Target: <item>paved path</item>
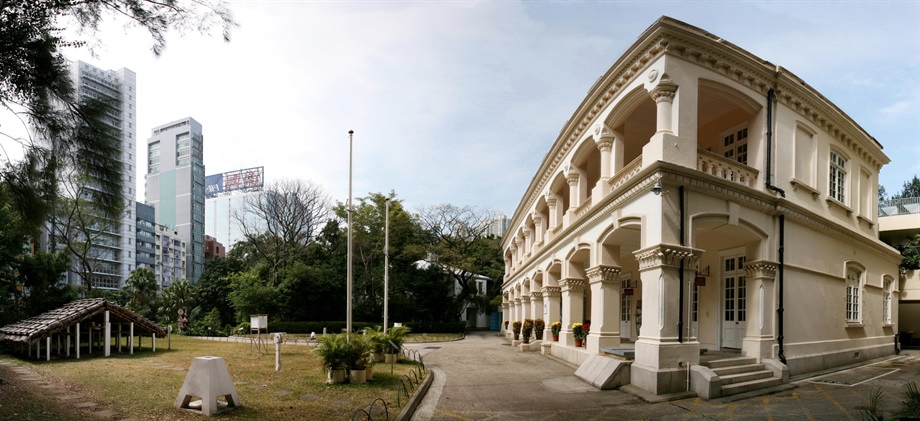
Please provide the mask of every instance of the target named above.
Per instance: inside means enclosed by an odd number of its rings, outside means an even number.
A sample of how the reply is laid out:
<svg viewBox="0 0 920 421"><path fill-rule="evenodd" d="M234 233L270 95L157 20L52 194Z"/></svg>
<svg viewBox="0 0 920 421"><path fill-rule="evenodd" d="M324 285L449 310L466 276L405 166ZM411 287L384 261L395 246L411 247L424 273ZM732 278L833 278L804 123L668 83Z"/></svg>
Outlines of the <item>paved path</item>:
<svg viewBox="0 0 920 421"><path fill-rule="evenodd" d="M431 387L413 416L412 420L552 420L693 419L736 420L775 419L860 420L871 390L879 386L885 393L883 409L889 413L900 408L900 392L907 381L920 381L920 352L906 351L900 357L855 369L827 375L822 378L805 379L795 383L798 387L787 392L723 403L695 398L652 404L621 391L599 391L574 377L575 366L535 353L522 353L493 332L470 333L465 340L443 343L406 345L419 351L435 376Z"/></svg>

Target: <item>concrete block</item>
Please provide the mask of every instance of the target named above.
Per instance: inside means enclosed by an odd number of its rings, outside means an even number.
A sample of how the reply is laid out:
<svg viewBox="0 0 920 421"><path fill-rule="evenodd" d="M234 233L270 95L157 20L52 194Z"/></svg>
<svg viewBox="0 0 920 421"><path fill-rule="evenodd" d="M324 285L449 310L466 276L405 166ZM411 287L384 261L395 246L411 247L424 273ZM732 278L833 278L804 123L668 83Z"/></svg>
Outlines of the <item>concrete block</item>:
<svg viewBox="0 0 920 421"><path fill-rule="evenodd" d="M710 368L700 365L691 366L691 390L697 393L698 396L707 400L721 397L721 392L722 382L719 376Z"/></svg>
<svg viewBox="0 0 920 421"><path fill-rule="evenodd" d="M629 368L632 363L613 358L599 355L590 355L580 366L575 372L575 376L597 388L603 390L614 389L625 384L629 384L630 378Z"/></svg>
<svg viewBox="0 0 920 421"><path fill-rule="evenodd" d="M763 362L765 369L769 370L773 373L773 377L780 378L782 383L785 384L789 382L790 372L790 368L783 364L779 360L773 359L764 359Z"/></svg>
<svg viewBox="0 0 920 421"><path fill-rule="evenodd" d="M176 408L195 409L196 405L191 405L193 397L198 397L200 401L200 409L203 414L209 416L218 412L219 408L217 397L224 396L227 402L226 408L241 406L241 402L232 382L224 360L220 357L209 356L195 357L175 401Z"/></svg>

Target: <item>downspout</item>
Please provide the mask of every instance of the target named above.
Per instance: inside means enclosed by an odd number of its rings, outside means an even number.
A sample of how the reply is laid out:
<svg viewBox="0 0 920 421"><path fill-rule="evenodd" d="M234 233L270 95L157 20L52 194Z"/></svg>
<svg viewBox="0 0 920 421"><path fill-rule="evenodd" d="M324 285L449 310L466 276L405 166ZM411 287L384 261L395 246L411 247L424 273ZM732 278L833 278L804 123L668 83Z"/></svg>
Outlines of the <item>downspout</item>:
<svg viewBox="0 0 920 421"><path fill-rule="evenodd" d="M678 311L679 315L678 326L678 342L682 344L683 340L684 301L684 279L685 259L680 259L679 276L679 307ZM685 223L684 198L684 187L682 184L679 188L679 222L680 226L679 233L681 246L685 246L685 233L684 229Z"/></svg>
<svg viewBox="0 0 920 421"><path fill-rule="evenodd" d="M779 218L778 277L777 335L778 349L778 358L783 364L787 363L784 353L783 343L784 337L784 306L783 302L784 288L784 215L780 213ZM773 108L775 100L775 91L774 89L777 85L780 72L780 66L776 64L774 75L774 86L769 89L767 93L766 127L767 155L767 172L765 182L765 187L769 190L779 193L782 198L785 198L785 192L780 188L772 184L773 164L772 150L773 150L772 140L773 128Z"/></svg>
<svg viewBox="0 0 920 421"><path fill-rule="evenodd" d="M778 268L778 306L777 310L778 322L778 334L777 338L778 344L778 358L783 364L787 364L786 358L784 354L783 343L784 338L783 321L784 306L783 302L784 292L784 214L779 215L779 229Z"/></svg>

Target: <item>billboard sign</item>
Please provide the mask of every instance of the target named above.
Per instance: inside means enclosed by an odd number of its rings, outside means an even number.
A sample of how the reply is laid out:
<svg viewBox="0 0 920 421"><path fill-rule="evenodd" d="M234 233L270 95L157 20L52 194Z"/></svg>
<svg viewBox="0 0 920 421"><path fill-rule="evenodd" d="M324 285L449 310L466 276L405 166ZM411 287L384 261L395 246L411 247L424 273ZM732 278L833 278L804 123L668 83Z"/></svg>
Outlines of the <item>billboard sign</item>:
<svg viewBox="0 0 920 421"><path fill-rule="evenodd" d="M241 190L252 190L261 189L264 185L264 166L245 169L207 176L205 182L205 197L214 197L224 193Z"/></svg>

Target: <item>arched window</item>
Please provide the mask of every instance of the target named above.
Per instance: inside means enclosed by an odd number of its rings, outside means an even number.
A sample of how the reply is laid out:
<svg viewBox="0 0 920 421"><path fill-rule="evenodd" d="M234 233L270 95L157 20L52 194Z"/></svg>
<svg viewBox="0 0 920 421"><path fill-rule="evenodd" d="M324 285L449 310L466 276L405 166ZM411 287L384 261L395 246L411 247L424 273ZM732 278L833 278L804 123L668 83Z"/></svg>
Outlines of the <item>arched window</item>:
<svg viewBox="0 0 920 421"><path fill-rule="evenodd" d="M883 300L882 307L883 315L882 313L883 324L888 325L892 324L892 305L891 305L893 286L893 279L886 276L883 281Z"/></svg>
<svg viewBox="0 0 920 421"><path fill-rule="evenodd" d="M861 307L862 285L862 272L855 268L847 268L846 285L846 321L849 323L861 323Z"/></svg>

